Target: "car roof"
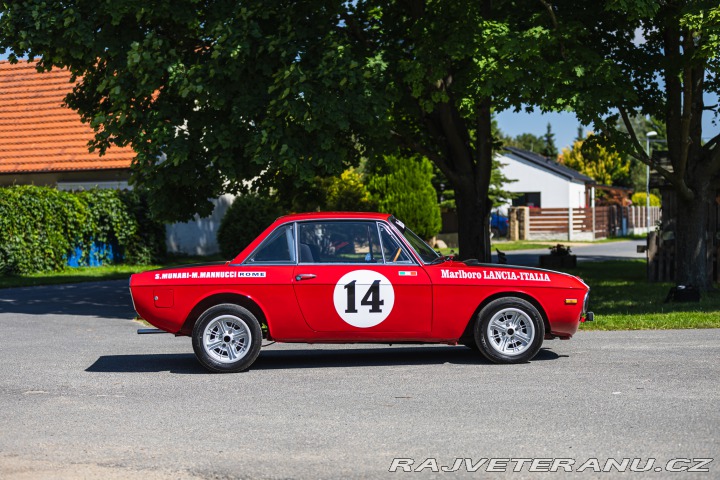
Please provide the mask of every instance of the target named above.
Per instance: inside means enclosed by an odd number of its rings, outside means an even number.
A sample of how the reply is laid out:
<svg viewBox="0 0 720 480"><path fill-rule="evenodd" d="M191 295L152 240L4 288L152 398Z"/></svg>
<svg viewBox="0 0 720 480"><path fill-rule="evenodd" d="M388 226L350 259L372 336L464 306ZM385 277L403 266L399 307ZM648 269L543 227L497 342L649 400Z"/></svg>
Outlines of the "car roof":
<svg viewBox="0 0 720 480"><path fill-rule="evenodd" d="M373 212L309 212L305 213L296 213L283 216L277 219L284 222L289 221L318 220L334 219L336 220L349 219L359 219L382 220L387 220L390 216L390 214Z"/></svg>

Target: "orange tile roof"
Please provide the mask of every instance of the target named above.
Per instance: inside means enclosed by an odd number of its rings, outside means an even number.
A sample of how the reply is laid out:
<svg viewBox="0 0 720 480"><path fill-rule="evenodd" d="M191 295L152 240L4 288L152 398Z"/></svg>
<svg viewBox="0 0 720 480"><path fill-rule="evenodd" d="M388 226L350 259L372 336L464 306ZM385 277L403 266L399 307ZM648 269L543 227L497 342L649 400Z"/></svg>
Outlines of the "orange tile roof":
<svg viewBox="0 0 720 480"><path fill-rule="evenodd" d="M82 122L78 114L63 104L64 97L72 90L70 71L55 68L50 72L38 73L34 64L23 61L13 65L6 61L0 61L0 174L60 171L79 171L129 168L135 154L131 148L111 147L102 157L97 153L89 153L87 144L95 136L92 128Z"/></svg>

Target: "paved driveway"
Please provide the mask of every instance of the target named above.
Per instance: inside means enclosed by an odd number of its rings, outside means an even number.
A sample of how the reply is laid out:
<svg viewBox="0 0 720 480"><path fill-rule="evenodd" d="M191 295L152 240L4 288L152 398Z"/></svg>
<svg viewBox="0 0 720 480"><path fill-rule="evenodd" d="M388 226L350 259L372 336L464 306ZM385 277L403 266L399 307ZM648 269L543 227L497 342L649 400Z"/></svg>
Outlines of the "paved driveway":
<svg viewBox="0 0 720 480"><path fill-rule="evenodd" d="M430 456L447 467L457 458L571 458L579 463L595 458L655 458L658 466L673 458L713 458L720 449L720 364L720 331L580 332L572 341L550 341L529 365L493 366L467 348L447 346L336 346L274 345L264 348L251 372L229 375L209 375L195 362L189 339L163 335L137 336L125 281L0 291L0 478L138 478L354 478L405 477L411 474L387 473L394 457L413 458L416 466ZM496 478L538 478L524 472L490 475ZM720 459L710 464L709 478L720 477ZM488 477L484 470L472 475L464 470L444 476ZM590 469L582 477L614 478L612 474L594 474Z"/></svg>
<svg viewBox="0 0 720 480"><path fill-rule="evenodd" d="M585 244L575 245L571 247L572 253L576 255L579 262L592 261L617 260L646 259L646 253L637 253L637 246L646 244L646 240L628 240L623 241L589 244ZM546 255L550 251L546 248L544 249L537 249L505 252L508 260L508 264L514 265L531 266L535 267L539 265L539 255ZM497 252L493 251L493 262L497 264ZM502 252L501 243L498 247Z"/></svg>

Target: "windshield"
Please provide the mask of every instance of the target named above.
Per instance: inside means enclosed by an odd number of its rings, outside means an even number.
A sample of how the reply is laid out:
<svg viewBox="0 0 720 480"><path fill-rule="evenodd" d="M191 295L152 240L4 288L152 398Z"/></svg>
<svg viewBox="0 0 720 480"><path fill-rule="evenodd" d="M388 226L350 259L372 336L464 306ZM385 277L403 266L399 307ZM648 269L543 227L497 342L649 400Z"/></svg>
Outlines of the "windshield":
<svg viewBox="0 0 720 480"><path fill-rule="evenodd" d="M390 217L389 219L394 226L400 231L408 243L414 250L424 263L430 263L440 258L440 255L424 241L408 228L404 225L405 224L394 217Z"/></svg>

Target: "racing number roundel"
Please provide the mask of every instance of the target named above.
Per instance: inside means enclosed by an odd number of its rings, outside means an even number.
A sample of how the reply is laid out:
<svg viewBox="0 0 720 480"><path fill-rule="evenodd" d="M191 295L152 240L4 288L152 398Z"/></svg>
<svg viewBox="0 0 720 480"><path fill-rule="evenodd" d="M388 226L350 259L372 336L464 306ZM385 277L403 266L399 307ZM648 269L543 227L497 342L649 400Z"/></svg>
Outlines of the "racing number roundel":
<svg viewBox="0 0 720 480"><path fill-rule="evenodd" d="M394 307L394 288L388 279L383 275L377 272L368 270L355 270L341 277L334 289L334 306L339 316L349 325L360 328L368 328L378 325L388 317Z"/></svg>

